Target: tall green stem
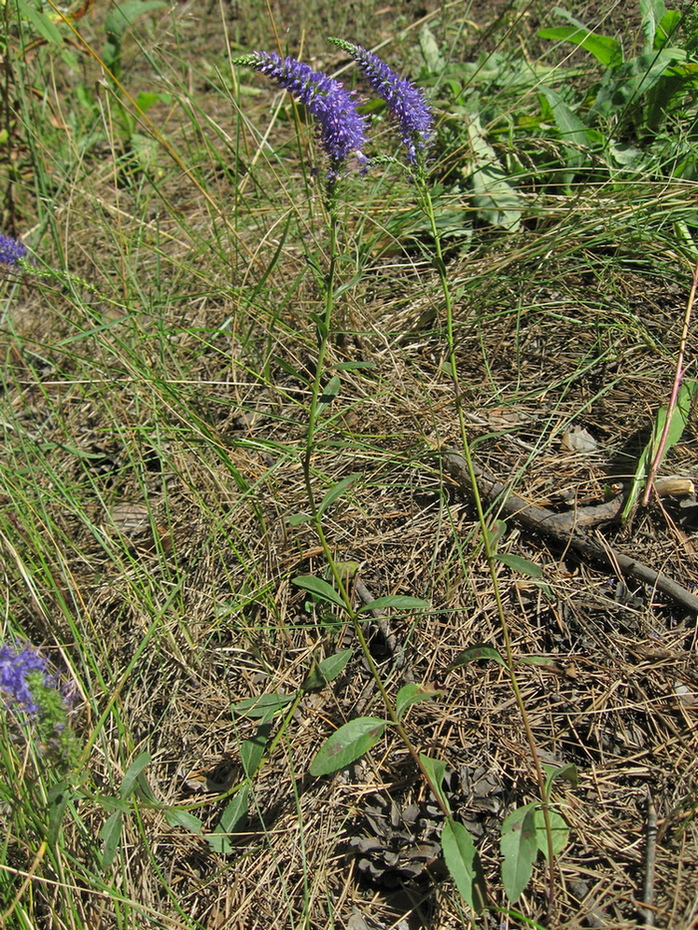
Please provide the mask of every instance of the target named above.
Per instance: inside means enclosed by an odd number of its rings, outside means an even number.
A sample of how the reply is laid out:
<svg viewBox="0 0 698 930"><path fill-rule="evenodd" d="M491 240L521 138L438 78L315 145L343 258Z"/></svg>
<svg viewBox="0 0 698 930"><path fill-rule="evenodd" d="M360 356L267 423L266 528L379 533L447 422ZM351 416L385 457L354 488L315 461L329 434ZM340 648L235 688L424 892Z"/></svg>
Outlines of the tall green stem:
<svg viewBox="0 0 698 930"><path fill-rule="evenodd" d="M416 179L419 203L428 219L435 246L433 263L439 276L445 306L446 334L449 372L453 381L456 405L462 448L482 536L484 549L493 585L496 606L504 643L508 675L523 724L536 773L547 836L550 887L548 896L552 902L555 878L550 811L545 778L530 722L516 674L509 626L507 621L496 569L495 551L487 524L474 466L462 404L462 396L455 349L453 309L453 301L431 195L422 170Z"/></svg>
<svg viewBox="0 0 698 930"><path fill-rule="evenodd" d="M322 316L316 319L318 353L309 406L309 414L303 462L303 471L307 494L312 516L317 525L317 511L311 478L311 462L314 449L318 420L318 404L321 393L325 358L331 332L331 323L334 304L335 274L338 254L337 237L338 224L336 191L334 182L330 181L328 185L326 204L329 221L329 264L324 284L325 304Z"/></svg>

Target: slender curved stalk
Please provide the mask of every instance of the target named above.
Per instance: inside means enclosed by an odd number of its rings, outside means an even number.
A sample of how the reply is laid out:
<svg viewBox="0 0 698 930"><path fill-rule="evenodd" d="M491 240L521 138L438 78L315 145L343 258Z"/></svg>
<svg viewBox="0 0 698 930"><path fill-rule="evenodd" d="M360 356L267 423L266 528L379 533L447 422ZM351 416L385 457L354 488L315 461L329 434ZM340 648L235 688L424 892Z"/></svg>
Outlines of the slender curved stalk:
<svg viewBox="0 0 698 930"><path fill-rule="evenodd" d="M429 188L426 182L424 168L420 166L416 179L419 203L428 219L434 242L433 264L438 273L445 306L446 337L449 371L454 386L455 402L462 448L482 535L484 549L493 586L496 606L504 643L507 671L525 732L532 758L539 790L547 838L549 873L549 902L554 900L555 870L549 801L545 778L529 718L515 671L510 629L507 621L496 569L495 552L487 526L486 517L479 490L462 404L462 395L456 357L453 321L453 301L439 233Z"/></svg>

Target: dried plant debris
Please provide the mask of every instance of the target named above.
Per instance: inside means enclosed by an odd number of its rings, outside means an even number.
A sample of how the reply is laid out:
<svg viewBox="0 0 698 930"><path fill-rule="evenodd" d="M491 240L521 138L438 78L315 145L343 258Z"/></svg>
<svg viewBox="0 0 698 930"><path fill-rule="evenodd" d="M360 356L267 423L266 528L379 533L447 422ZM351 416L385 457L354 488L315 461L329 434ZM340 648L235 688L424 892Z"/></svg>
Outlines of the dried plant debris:
<svg viewBox="0 0 698 930"><path fill-rule="evenodd" d="M441 832L445 817L432 794L426 802L411 802L401 806L387 792L369 796L363 807L363 817L357 828L360 832L350 837L347 844L360 874L374 885L392 889L407 883L442 879L446 874L441 854ZM443 788L453 811L475 837L480 838L490 829L499 824L499 813L503 806L503 786L498 776L482 767L475 769L463 764L458 770L452 769L445 774Z"/></svg>

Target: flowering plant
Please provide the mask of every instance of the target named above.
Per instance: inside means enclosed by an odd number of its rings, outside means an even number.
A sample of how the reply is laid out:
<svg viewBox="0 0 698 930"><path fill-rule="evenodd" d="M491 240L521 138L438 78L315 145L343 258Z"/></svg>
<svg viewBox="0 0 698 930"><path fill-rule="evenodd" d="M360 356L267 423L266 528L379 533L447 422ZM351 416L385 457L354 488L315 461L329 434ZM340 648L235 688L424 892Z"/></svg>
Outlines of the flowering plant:
<svg viewBox="0 0 698 930"><path fill-rule="evenodd" d="M28 645L20 647L6 643L0 647L0 694L9 713L22 725L34 726L39 737L41 751L47 752L63 765L71 765L74 760L76 745L74 736L68 725L68 702L65 693L61 691L56 678L51 672L48 661L40 652Z"/></svg>
<svg viewBox="0 0 698 930"><path fill-rule="evenodd" d="M328 183L333 184L339 176L340 170L350 157L354 157L364 171L367 159L362 150L366 140L364 118L359 115L355 98L341 83L291 57L282 58L277 53L255 52L250 55L235 59L234 64L249 66L271 78L276 84L290 93L305 105L317 124L321 147L331 163L327 175Z"/></svg>
<svg viewBox="0 0 698 930"><path fill-rule="evenodd" d="M410 165L416 165L426 154L433 140L433 113L423 90L399 75L376 55L359 46L339 38L331 37L329 41L350 54L361 70L374 90L386 103L390 114L397 126L401 135L401 140L407 151L407 160Z"/></svg>

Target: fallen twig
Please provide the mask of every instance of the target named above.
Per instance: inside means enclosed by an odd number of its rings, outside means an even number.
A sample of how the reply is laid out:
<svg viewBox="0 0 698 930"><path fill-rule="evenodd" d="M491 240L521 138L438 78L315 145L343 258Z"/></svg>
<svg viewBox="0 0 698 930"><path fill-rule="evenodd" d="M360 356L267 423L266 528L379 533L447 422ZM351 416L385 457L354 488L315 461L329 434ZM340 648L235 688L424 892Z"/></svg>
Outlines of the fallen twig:
<svg viewBox="0 0 698 930"><path fill-rule="evenodd" d="M500 499L501 512L514 518L528 528L547 535L572 548L583 556L596 561L609 562L631 576L658 589L692 613L698 615L698 597L664 574L609 546L602 545L579 529L615 519L620 512L623 502L622 495L611 501L597 506L577 509L566 513L559 514L528 502L511 492L508 486L498 481L475 465L475 471L481 496L488 501ZM457 452L445 452L442 459L444 468L464 493L470 495L471 491L465 460Z"/></svg>
<svg viewBox="0 0 698 930"><path fill-rule="evenodd" d="M654 897L654 882L657 836L657 814L651 792L648 794L647 813L647 822L645 856L645 871L642 904L638 911L639 927L651 928L655 926Z"/></svg>

